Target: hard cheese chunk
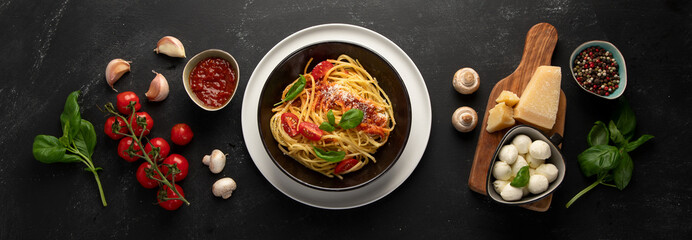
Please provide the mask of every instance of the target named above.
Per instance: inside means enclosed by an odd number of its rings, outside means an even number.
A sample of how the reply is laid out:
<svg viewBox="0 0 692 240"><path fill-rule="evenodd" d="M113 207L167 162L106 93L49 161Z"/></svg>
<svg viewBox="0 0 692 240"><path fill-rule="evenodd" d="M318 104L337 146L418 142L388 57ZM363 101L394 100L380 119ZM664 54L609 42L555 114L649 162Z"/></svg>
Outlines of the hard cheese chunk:
<svg viewBox="0 0 692 240"><path fill-rule="evenodd" d="M498 103L504 102L507 106L512 107L520 101L520 98L514 93L510 91L504 90L503 90L496 100L497 104Z"/></svg>
<svg viewBox="0 0 692 240"><path fill-rule="evenodd" d="M559 104L561 80L561 71L560 67L552 66L539 66L530 81L522 93L521 98L514 110L514 118L519 121L534 125L545 130L551 130L555 123Z"/></svg>
<svg viewBox="0 0 692 240"><path fill-rule="evenodd" d="M503 102L496 105L496 106L489 110L489 114L488 117L486 130L490 133L512 126L516 123L513 117L513 109Z"/></svg>

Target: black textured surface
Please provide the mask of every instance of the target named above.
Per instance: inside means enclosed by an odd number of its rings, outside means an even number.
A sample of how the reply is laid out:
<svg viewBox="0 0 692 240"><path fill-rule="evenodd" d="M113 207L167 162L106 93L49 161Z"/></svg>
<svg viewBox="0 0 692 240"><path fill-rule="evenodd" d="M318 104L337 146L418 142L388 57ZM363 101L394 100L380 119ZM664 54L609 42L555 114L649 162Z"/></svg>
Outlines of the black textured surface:
<svg viewBox="0 0 692 240"><path fill-rule="evenodd" d="M22 1L0 0L0 110L2 114L0 141L0 239L149 239L169 238L213 239L352 237L369 238L508 238L520 235L544 238L602 239L658 238L679 239L692 236L692 185L688 177L692 162L686 152L690 134L692 70L692 5L687 1L352 1L125 1ZM308 207L283 195L264 179L248 155L240 129L240 110L246 82L263 55L284 37L309 26L334 22L354 24L377 31L399 45L416 63L426 82L433 107L433 126L427 149L417 169L396 191L374 203L357 209L334 211ZM563 146L568 171L562 186L555 192L551 209L544 214L496 204L488 198L470 191L466 185L480 128L466 135L455 131L449 122L454 109L467 104L482 114L493 84L511 73L520 61L527 29L540 21L554 24L559 36L552 63L563 68L563 89L567 97L567 119ZM116 143L101 134L106 115L97 108L117 96L104 81L104 66L115 57L133 61L133 69L115 85L119 90L133 90L143 98L155 70L165 75L171 84L171 95L163 103L144 103L142 107L156 119L152 135L169 138L168 130L179 121L192 125L196 138L186 147L173 146L173 152L185 155L191 162L190 174L182 184L192 205L169 213L154 205L154 191L141 188L133 175L137 167L116 157ZM593 181L580 174L575 157L586 148L585 136L595 120L607 120L617 102L604 100L582 91L569 76L568 57L580 43L596 39L611 41L622 51L627 62L629 81L624 96L629 99L638 117L637 135L648 132L657 138L633 152L634 176L625 191L599 186L566 210L563 205L574 195ZM164 35L177 36L185 45L188 57L211 47L228 51L239 61L241 82L233 101L221 112L205 112L188 99L180 81L185 61L151 53L157 40ZM45 165L34 160L30 149L35 134L60 135L59 115L68 92L79 89L83 117L95 124L99 139L94 156L96 165L104 168L101 176L109 206L101 207L93 177L76 164ZM451 81L453 73L461 67L474 67L481 76L481 88L473 95L463 96L452 90ZM229 163L221 174L213 175L198 161L215 147L231 154ZM213 181L223 176L232 176L240 187L228 201L213 197L209 190Z"/></svg>

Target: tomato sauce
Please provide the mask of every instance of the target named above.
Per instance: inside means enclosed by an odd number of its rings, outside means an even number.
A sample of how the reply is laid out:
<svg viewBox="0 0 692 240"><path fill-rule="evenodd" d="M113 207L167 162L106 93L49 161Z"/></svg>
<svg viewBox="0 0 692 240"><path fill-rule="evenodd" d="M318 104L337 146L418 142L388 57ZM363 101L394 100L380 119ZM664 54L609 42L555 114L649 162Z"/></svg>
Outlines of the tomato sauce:
<svg viewBox="0 0 692 240"><path fill-rule="evenodd" d="M210 107L221 107L230 99L234 92L237 82L236 75L233 71L230 63L224 59L220 58L208 58L199 62L190 73L189 79L191 88L197 97L199 99L206 105Z"/></svg>

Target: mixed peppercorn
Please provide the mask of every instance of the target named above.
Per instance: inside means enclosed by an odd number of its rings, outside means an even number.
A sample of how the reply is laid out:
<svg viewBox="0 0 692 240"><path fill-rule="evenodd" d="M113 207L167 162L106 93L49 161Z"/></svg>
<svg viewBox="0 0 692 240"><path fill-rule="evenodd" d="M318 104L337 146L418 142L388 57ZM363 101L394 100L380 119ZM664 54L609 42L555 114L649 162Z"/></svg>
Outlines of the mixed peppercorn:
<svg viewBox="0 0 692 240"><path fill-rule="evenodd" d="M612 54L612 53L598 46L593 46L585 49L576 56L573 65L573 71L577 81L581 86L587 90L600 95L608 96L614 92L619 86L620 80L620 76L618 75L619 67Z"/></svg>

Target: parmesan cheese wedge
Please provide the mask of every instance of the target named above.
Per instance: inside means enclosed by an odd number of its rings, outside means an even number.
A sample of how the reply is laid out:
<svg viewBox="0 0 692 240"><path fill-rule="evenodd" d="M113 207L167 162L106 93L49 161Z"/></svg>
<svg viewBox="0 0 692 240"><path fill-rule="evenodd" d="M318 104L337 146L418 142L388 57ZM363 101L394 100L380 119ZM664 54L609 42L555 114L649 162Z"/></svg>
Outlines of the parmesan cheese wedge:
<svg viewBox="0 0 692 240"><path fill-rule="evenodd" d="M559 102L561 85L561 68L556 66L539 66L524 90L519 101L514 110L514 119L526 123L534 125L544 130L550 130L554 126L557 115Z"/></svg>

